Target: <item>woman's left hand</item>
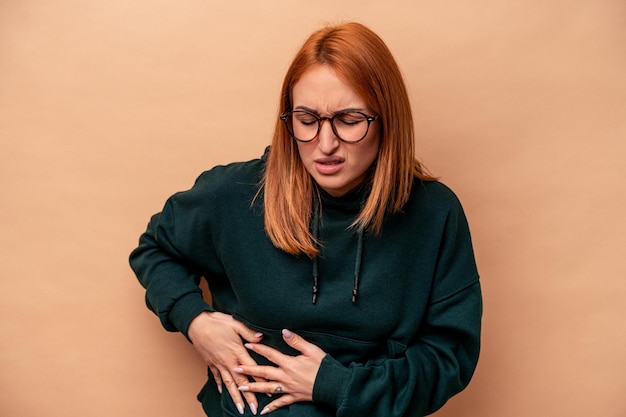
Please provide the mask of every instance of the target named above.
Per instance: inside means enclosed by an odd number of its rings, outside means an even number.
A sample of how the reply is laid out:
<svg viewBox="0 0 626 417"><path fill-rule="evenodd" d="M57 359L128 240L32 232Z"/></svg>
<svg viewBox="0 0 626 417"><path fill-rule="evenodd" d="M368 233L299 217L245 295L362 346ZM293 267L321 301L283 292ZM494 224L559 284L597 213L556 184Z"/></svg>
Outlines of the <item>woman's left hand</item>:
<svg viewBox="0 0 626 417"><path fill-rule="evenodd" d="M283 338L287 344L301 353L301 355L295 356L286 355L271 347L256 343L249 343L244 346L264 357L278 366L243 365L234 369L234 372L266 380L268 382L252 382L243 386L239 386L239 390L245 392L253 392L282 395L270 403L261 411L261 415L265 414L287 405L302 401L311 401L315 379L321 363L326 354L323 350L288 330L282 330Z"/></svg>

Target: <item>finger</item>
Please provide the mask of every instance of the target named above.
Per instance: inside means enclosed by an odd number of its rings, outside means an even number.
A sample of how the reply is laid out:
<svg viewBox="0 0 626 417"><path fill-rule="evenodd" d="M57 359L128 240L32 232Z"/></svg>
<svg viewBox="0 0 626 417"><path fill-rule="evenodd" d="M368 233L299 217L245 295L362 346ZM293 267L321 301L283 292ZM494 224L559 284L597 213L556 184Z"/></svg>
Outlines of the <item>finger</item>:
<svg viewBox="0 0 626 417"><path fill-rule="evenodd" d="M241 351L237 353L237 358L238 364L245 366L257 366L257 364L255 360L251 357L247 349L242 349ZM259 376L255 376L254 379L258 382L266 382L264 381L266 380Z"/></svg>
<svg viewBox="0 0 626 417"><path fill-rule="evenodd" d="M283 329L282 334L285 341L289 346L298 351L302 354L302 356L311 358L319 362L321 362L326 355L326 353L317 345L306 340L297 334L294 333L287 329Z"/></svg>
<svg viewBox="0 0 626 417"><path fill-rule="evenodd" d="M221 375L217 368L214 366L210 366L209 369L212 374L217 386L217 388L220 394L222 393L222 382Z"/></svg>
<svg viewBox="0 0 626 417"><path fill-rule="evenodd" d="M271 381L273 382L257 383L252 382L246 385L239 386L239 390L244 393L251 392L272 394L273 395L279 395L286 394L287 390L283 384L275 381Z"/></svg>
<svg viewBox="0 0 626 417"><path fill-rule="evenodd" d="M248 405L253 413L256 415L258 405L256 396L250 392L243 392L243 394L245 401ZM248 378L245 374L239 373L235 373L231 375L235 383L235 388L238 392L242 392L239 390L239 386L246 385L250 382ZM253 360L254 365L256 366L256 364ZM237 410L240 410L239 406Z"/></svg>
<svg viewBox="0 0 626 417"><path fill-rule="evenodd" d="M287 329L282 329L282 336L285 342L291 347L295 349L301 353L306 355L306 354L315 352L320 351L320 348L313 344L307 341L300 336L294 333Z"/></svg>
<svg viewBox="0 0 626 417"><path fill-rule="evenodd" d="M254 415L256 413L258 405L256 400L256 396L252 393L243 393L243 399L242 394L238 387L240 385L245 385L249 382L245 376L239 375L234 376L225 370L221 372L223 384L226 388L240 414L244 414L245 404L247 403Z"/></svg>
<svg viewBox="0 0 626 417"><path fill-rule="evenodd" d="M258 405L256 395L252 392L242 392L243 395L245 400L253 414L256 415L257 413Z"/></svg>
<svg viewBox="0 0 626 417"><path fill-rule="evenodd" d="M253 360L252 363L248 364L243 363L233 370L235 373L250 376L255 382L268 382L271 378L267 376L267 372L265 372L260 368L264 368L258 365L254 361ZM252 372L244 371L244 367L247 370L252 370Z"/></svg>
<svg viewBox="0 0 626 417"><path fill-rule="evenodd" d="M278 368L271 366L257 366L259 365L249 366L241 365L241 366L234 368L233 372L240 375L246 375L252 377L255 381L260 383L270 381L275 381L280 380L283 375L282 371ZM238 384L241 386L246 384Z"/></svg>
<svg viewBox="0 0 626 417"><path fill-rule="evenodd" d="M273 348L266 345L253 343L247 343L243 345L248 349L253 351L259 354L267 359L271 362L275 364L280 366L282 362L285 358L289 358L290 357Z"/></svg>
<svg viewBox="0 0 626 417"><path fill-rule="evenodd" d="M290 395L284 395L266 405L260 413L260 415L264 415L277 410L278 409L287 405L293 404L296 400Z"/></svg>
<svg viewBox="0 0 626 417"><path fill-rule="evenodd" d="M252 329L251 329L239 321L235 320L235 324L237 332L240 336L248 342L258 342L263 338L263 334Z"/></svg>

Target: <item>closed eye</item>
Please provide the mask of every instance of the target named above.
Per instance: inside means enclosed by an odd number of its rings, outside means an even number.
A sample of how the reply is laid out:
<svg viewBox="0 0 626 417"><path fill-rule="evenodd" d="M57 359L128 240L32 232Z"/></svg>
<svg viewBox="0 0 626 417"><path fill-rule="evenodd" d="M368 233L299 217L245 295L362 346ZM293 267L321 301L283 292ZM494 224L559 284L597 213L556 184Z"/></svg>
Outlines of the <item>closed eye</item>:
<svg viewBox="0 0 626 417"><path fill-rule="evenodd" d="M307 112L303 111L296 111L295 113L294 111L295 119L296 120L303 125L308 126L312 125L318 122L318 118L315 116Z"/></svg>
<svg viewBox="0 0 626 417"><path fill-rule="evenodd" d="M342 113L344 114L339 114L337 115L335 120L340 123L349 126L355 125L360 123L366 121L366 120L365 116L359 113Z"/></svg>

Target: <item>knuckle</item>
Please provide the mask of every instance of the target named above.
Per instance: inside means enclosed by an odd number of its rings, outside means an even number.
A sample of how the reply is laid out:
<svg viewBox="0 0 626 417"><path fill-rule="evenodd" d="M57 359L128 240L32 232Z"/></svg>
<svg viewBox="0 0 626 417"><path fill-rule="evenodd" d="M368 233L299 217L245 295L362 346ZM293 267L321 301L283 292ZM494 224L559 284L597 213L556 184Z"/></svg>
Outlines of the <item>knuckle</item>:
<svg viewBox="0 0 626 417"><path fill-rule="evenodd" d="M233 379L229 378L223 378L222 381L224 385L230 388L233 387L237 387L237 385L235 381Z"/></svg>
<svg viewBox="0 0 626 417"><path fill-rule="evenodd" d="M247 378L242 378L238 379L234 382L237 386L241 385L245 385L249 382Z"/></svg>

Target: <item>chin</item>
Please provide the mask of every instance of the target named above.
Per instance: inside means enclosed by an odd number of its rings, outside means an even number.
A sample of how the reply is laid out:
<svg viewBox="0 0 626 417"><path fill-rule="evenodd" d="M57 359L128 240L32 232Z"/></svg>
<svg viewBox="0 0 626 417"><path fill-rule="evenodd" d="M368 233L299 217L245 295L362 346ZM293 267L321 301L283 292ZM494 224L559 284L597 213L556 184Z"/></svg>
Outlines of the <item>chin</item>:
<svg viewBox="0 0 626 417"><path fill-rule="evenodd" d="M323 183L325 182L318 182L318 186L333 197L340 197L348 193L356 187L350 187L346 184L342 185Z"/></svg>

